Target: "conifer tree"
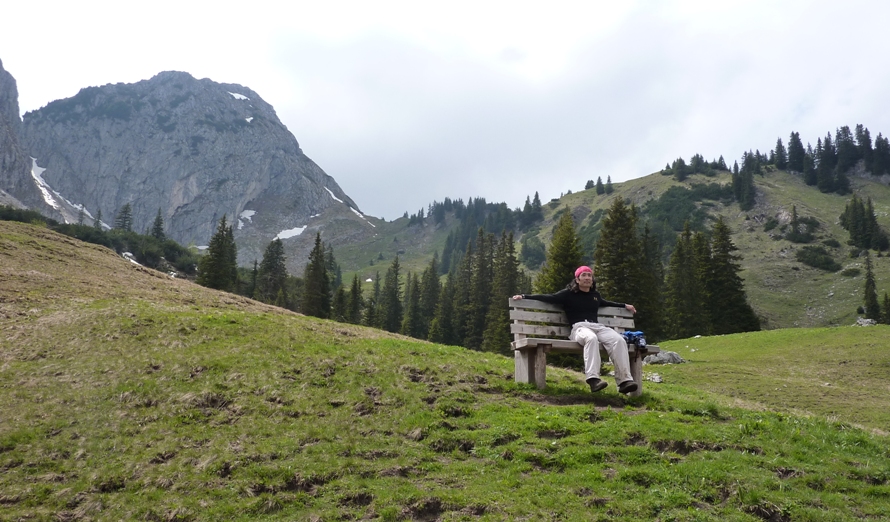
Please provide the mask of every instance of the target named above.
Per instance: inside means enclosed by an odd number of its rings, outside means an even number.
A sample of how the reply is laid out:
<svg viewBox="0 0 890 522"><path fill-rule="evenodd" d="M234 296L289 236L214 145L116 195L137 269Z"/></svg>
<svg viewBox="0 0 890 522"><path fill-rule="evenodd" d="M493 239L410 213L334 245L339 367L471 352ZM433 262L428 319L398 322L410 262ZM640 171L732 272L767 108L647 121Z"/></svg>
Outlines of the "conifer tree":
<svg viewBox="0 0 890 522"><path fill-rule="evenodd" d="M400 275L400 268L398 254L394 259L385 276L380 297L380 310L379 321L382 329L392 332L400 332L403 315L401 284L399 279Z"/></svg>
<svg viewBox="0 0 890 522"><path fill-rule="evenodd" d="M78 212L77 225L83 226L84 225L85 217L85 212L83 207L81 205Z"/></svg>
<svg viewBox="0 0 890 522"><path fill-rule="evenodd" d="M218 223L216 234L212 236L206 253L199 262L197 283L206 287L232 292L237 288L237 264L235 263L237 248L234 242L231 227L227 226L225 214Z"/></svg>
<svg viewBox="0 0 890 522"><path fill-rule="evenodd" d="M421 275L420 288L420 301L421 333L419 338L424 339L428 339L430 326L435 316L437 304L440 298L441 288L438 271L438 255L435 251L433 257L430 263Z"/></svg>
<svg viewBox="0 0 890 522"><path fill-rule="evenodd" d="M593 188L594 188L595 184L594 184L593 180L588 180L585 185L585 190L589 190Z"/></svg>
<svg viewBox="0 0 890 522"><path fill-rule="evenodd" d="M607 181L605 185L605 192L608 196L608 194L612 194L614 191L613 185L612 184L610 175L607 176Z"/></svg>
<svg viewBox="0 0 890 522"><path fill-rule="evenodd" d="M640 307L644 307L644 303L639 303L638 298L640 293L642 249L637 234L637 213L635 207L627 205L623 198L619 196L613 202L603 219L599 240L596 245L594 271L597 283L597 289L608 299L619 302L638 303Z"/></svg>
<svg viewBox="0 0 890 522"><path fill-rule="evenodd" d="M553 235L550 246L547 252L547 258L538 277L535 281L535 291L539 293L553 293L565 287L573 278L574 271L582 263L582 254L570 209L566 207L553 231Z"/></svg>
<svg viewBox="0 0 890 522"><path fill-rule="evenodd" d="M94 219L93 226L96 230L102 230L101 223L101 215L102 217L101 209L99 209Z"/></svg>
<svg viewBox="0 0 890 522"><path fill-rule="evenodd" d="M788 164L788 158L786 150L782 142L781 138L778 138L774 152L774 163L776 167L781 170L785 170Z"/></svg>
<svg viewBox="0 0 890 522"><path fill-rule="evenodd" d="M789 140L788 151L788 158L787 167L789 171L804 173L804 157L806 153L798 132L792 132Z"/></svg>
<svg viewBox="0 0 890 522"><path fill-rule="evenodd" d="M816 153L817 159L817 167L816 171L817 177L817 186L821 192L826 193L834 191L836 187L835 183L836 177L837 155L835 147L832 141L830 133L828 133L823 141L817 141Z"/></svg>
<svg viewBox="0 0 890 522"><path fill-rule="evenodd" d="M151 235L160 241L165 241L166 237L164 230L164 221L161 213L161 209L159 208L151 229Z"/></svg>
<svg viewBox="0 0 890 522"><path fill-rule="evenodd" d="M255 258L248 285L249 285L245 292L248 297L254 297L256 289L258 276L258 262Z"/></svg>
<svg viewBox="0 0 890 522"><path fill-rule="evenodd" d="M694 260L695 272L695 276L700 285L701 299L702 305L698 319L698 324L699 334L704 335L710 335L711 331L711 312L707 305L710 301L709 274L711 271L711 246L709 240L702 231L696 231L692 237L692 249Z"/></svg>
<svg viewBox="0 0 890 522"><path fill-rule="evenodd" d="M707 329L708 325L702 319L700 312L706 304L702 282L699 277L699 269L693 246L692 233L688 222L686 222L683 233L678 237L676 246L671 256L666 277L665 290L667 327L669 337L675 339L688 337L699 334Z"/></svg>
<svg viewBox="0 0 890 522"><path fill-rule="evenodd" d="M254 298L260 301L271 304L277 300L280 292L286 304L287 299L286 288L287 275L286 262L282 240L277 238L268 244L258 268L254 293Z"/></svg>
<svg viewBox="0 0 890 522"><path fill-rule="evenodd" d="M760 330L760 322L747 300L743 282L739 274L741 257L735 254L738 249L731 240L731 231L720 216L712 229L711 252L711 259L707 285L709 298L708 307L710 311L711 330L713 334L724 334L748 331Z"/></svg>
<svg viewBox="0 0 890 522"><path fill-rule="evenodd" d="M421 294L420 283L416 274L408 274L406 281L406 286L404 310L404 315L401 327L401 333L414 338L423 339L423 322L420 308Z"/></svg>
<svg viewBox="0 0 890 522"><path fill-rule="evenodd" d="M605 187L602 181L601 177L598 177L596 183L596 191L597 195L601 195L605 194Z"/></svg>
<svg viewBox="0 0 890 522"><path fill-rule="evenodd" d="M516 258L513 234L502 232L501 238L497 245L493 262L493 279L490 298L481 348L485 351L507 354L510 350L509 346L511 341L508 298L518 292L519 264Z"/></svg>
<svg viewBox="0 0 890 522"><path fill-rule="evenodd" d="M637 305L637 314L635 314L635 326L646 333L647 339L656 340L664 338L665 333L663 308L664 304L663 294L664 278L664 268L661 261L661 249L658 240L652 232L647 222L640 237L640 244L642 255L640 266L641 271L638 294L634 299L633 303Z"/></svg>
<svg viewBox="0 0 890 522"><path fill-rule="evenodd" d="M468 241L465 253L455 272L451 324L452 339L455 344L464 346L467 332L468 319L470 314L471 284L474 260L477 254L474 249L472 241Z"/></svg>
<svg viewBox="0 0 890 522"><path fill-rule="evenodd" d="M866 271L864 287L864 301L865 315L867 319L872 319L876 321L880 320L880 311L872 262L870 255L867 250L865 262L866 266Z"/></svg>
<svg viewBox="0 0 890 522"><path fill-rule="evenodd" d="M455 345L459 343L455 340L453 326L453 319L455 288L454 279L455 272L453 271L447 275L446 281L442 288L433 320L430 326L429 336L428 337L430 341L442 344Z"/></svg>
<svg viewBox="0 0 890 522"><path fill-rule="evenodd" d="M324 245L321 240L320 233L316 233L315 245L309 255L309 261L304 272L304 289L301 310L303 314L321 318L330 318L331 306L331 290Z"/></svg>
<svg viewBox="0 0 890 522"><path fill-rule="evenodd" d="M353 324L360 324L362 317L362 309L363 303L361 282L358 274L354 274L347 300L347 305L346 320Z"/></svg>
<svg viewBox="0 0 890 522"><path fill-rule="evenodd" d="M380 278L380 274L377 270L374 280L372 294L367 301L365 309L365 316L363 322L366 326L380 328L380 297L381 293Z"/></svg>
<svg viewBox="0 0 890 522"><path fill-rule="evenodd" d="M875 141L871 171L874 176L881 176L890 172L890 141L879 133Z"/></svg>
<svg viewBox="0 0 890 522"><path fill-rule="evenodd" d="M818 175L816 169L816 153L808 143L804 157L803 178L806 185L813 186L817 185L818 181Z"/></svg>
<svg viewBox="0 0 890 522"><path fill-rule="evenodd" d="M346 317L347 315L347 304L348 300L345 288L342 285L336 289L332 302L330 317L332 319L339 322L348 322Z"/></svg>
<svg viewBox="0 0 890 522"><path fill-rule="evenodd" d="M477 233L476 246L476 254L473 259L470 280L466 330L463 345L475 350L481 347L488 307L491 300L492 280L493 236L485 234L481 227Z"/></svg>
<svg viewBox="0 0 890 522"><path fill-rule="evenodd" d="M114 228L120 230L131 233L133 224L132 211L131 203L125 203L120 209L115 217Z"/></svg>
<svg viewBox="0 0 890 522"><path fill-rule="evenodd" d="M861 124L857 124L855 131L855 139L859 158L863 160L867 171L872 172L873 166L873 153L872 142L869 130Z"/></svg>

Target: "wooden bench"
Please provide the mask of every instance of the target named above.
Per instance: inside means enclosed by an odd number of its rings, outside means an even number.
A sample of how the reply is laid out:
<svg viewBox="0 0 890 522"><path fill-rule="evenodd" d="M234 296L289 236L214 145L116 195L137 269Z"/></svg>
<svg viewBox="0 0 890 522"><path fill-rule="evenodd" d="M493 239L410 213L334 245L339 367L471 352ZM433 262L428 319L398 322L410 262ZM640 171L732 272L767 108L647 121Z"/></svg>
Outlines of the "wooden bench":
<svg viewBox="0 0 890 522"><path fill-rule="evenodd" d="M546 387L546 353L562 353L583 354L583 347L579 343L567 339L571 331L571 326L560 306L531 299L514 300L510 297L509 302L511 330L515 340L511 343L514 351L515 367L515 382L533 383L539 388ZM634 330L633 314L625 308L606 307L598 309L598 322L614 329L619 333L629 330ZM639 385L638 390L628 395L641 396L643 386L642 379L642 360L647 355L660 352L659 346L650 345L641 347L628 343L631 376ZM602 361L606 361L609 355L601 348Z"/></svg>

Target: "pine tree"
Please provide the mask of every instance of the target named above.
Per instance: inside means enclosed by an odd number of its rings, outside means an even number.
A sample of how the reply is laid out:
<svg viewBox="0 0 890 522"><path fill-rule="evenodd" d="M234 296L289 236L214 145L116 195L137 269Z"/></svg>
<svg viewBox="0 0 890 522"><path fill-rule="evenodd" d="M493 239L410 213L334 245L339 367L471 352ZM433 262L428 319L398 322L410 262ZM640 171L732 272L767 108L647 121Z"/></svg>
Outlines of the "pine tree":
<svg viewBox="0 0 890 522"><path fill-rule="evenodd" d="M331 291L324 246L321 240L320 233L316 233L315 245L309 255L309 261L304 272L304 290L301 310L303 314L321 318L329 318L331 309Z"/></svg>
<svg viewBox="0 0 890 522"><path fill-rule="evenodd" d="M380 314L379 321L382 329L392 332L399 332L403 317L401 285L399 280L400 274L399 256L396 256L386 273L380 297Z"/></svg>
<svg viewBox="0 0 890 522"><path fill-rule="evenodd" d="M455 292L455 271L451 271L447 276L446 281L442 288L439 301L438 301L434 318L430 326L429 337L430 341L442 344L453 345L459 344L454 333L453 323Z"/></svg>
<svg viewBox="0 0 890 522"><path fill-rule="evenodd" d="M83 207L82 206L79 208L77 220L77 225L82 226L84 225L85 217L85 212Z"/></svg>
<svg viewBox="0 0 890 522"><path fill-rule="evenodd" d="M206 287L232 292L237 288L237 265L234 261L237 253L237 248L234 242L231 227L226 225L226 216L224 215L218 224L216 233L211 238L207 251L199 262L197 283Z"/></svg>
<svg viewBox="0 0 890 522"><path fill-rule="evenodd" d="M880 311L872 262L870 254L866 250L866 257L865 261L866 267L866 271L864 287L864 301L865 315L867 319L872 319L876 321L880 320Z"/></svg>
<svg viewBox="0 0 890 522"><path fill-rule="evenodd" d="M788 160L787 167L789 171L804 173L804 158L806 153L798 132L792 132L789 140L788 151Z"/></svg>
<svg viewBox="0 0 890 522"><path fill-rule="evenodd" d="M161 209L159 208L151 229L151 235L160 241L166 241L166 236L164 230L164 221L161 213Z"/></svg>
<svg viewBox="0 0 890 522"><path fill-rule="evenodd" d="M345 288L341 285L334 293L331 309L330 318L339 322L348 322L346 318L347 312L347 294Z"/></svg>
<svg viewBox="0 0 890 522"><path fill-rule="evenodd" d="M380 274L378 270L374 278L374 282L371 296L366 303L365 314L363 324L371 327L380 328L380 297L381 293L380 280Z"/></svg>
<svg viewBox="0 0 890 522"><path fill-rule="evenodd" d="M885 292L881 309L881 318L880 322L883 324L890 324L890 295Z"/></svg>
<svg viewBox="0 0 890 522"><path fill-rule="evenodd" d="M610 175L607 176L607 181L605 185L605 193L608 195L613 193L614 189L612 184Z"/></svg>
<svg viewBox="0 0 890 522"><path fill-rule="evenodd" d="M669 337L675 339L688 337L698 334L707 329L707 325L702 319L700 312L707 305L704 295L704 289L699 276L699 271L693 246L692 233L688 222L686 222L683 233L678 237L676 245L670 259L665 283L666 317Z"/></svg>
<svg viewBox="0 0 890 522"><path fill-rule="evenodd" d="M760 322L747 300L743 282L739 274L741 257L733 253L738 250L731 240L731 232L721 216L714 225L712 232L710 270L708 276L708 286L710 318L713 334L724 334L748 331L760 330Z"/></svg>
<svg viewBox="0 0 890 522"><path fill-rule="evenodd" d="M818 177L816 169L816 153L808 143L803 162L804 166L803 169L803 178L805 183L809 186L815 186L818 182Z"/></svg>
<svg viewBox="0 0 890 522"><path fill-rule="evenodd" d="M102 230L101 221L101 215L102 217L101 209L99 209L94 219L93 226L96 230Z"/></svg>
<svg viewBox="0 0 890 522"><path fill-rule="evenodd" d="M836 172L836 176L845 176L846 172L853 168L853 167L860 158L859 152L853 134L848 126L842 126L836 130L835 139L835 144L837 157Z"/></svg>
<svg viewBox="0 0 890 522"><path fill-rule="evenodd" d="M782 142L781 138L778 138L774 152L774 163L776 167L781 170L785 170L788 164L788 156L785 148Z"/></svg>
<svg viewBox="0 0 890 522"><path fill-rule="evenodd" d="M493 263L493 280L488 310L485 320L485 328L481 347L483 351L507 354L510 350L511 334L510 336L508 298L518 292L519 264L516 258L513 234L503 232L496 248Z"/></svg>
<svg viewBox="0 0 890 522"><path fill-rule="evenodd" d="M493 236L485 234L481 227L477 234L475 254L473 261L471 271L467 308L466 325L463 346L475 350L481 347L488 307L491 299L493 244Z"/></svg>
<svg viewBox="0 0 890 522"><path fill-rule="evenodd" d="M274 303L278 298L280 291L285 302L287 301L286 283L288 275L286 267L286 261L282 240L277 237L267 245L261 262L258 267L254 298L265 303Z"/></svg>
<svg viewBox="0 0 890 522"><path fill-rule="evenodd" d="M595 187L593 180L588 180L585 185L585 190L589 190Z"/></svg>
<svg viewBox="0 0 890 522"><path fill-rule="evenodd" d="M890 141L879 133L876 139L873 154L872 168L871 173L876 176L881 176L890 172Z"/></svg>
<svg viewBox="0 0 890 522"><path fill-rule="evenodd" d="M430 326L435 316L437 304L440 298L441 288L438 271L438 255L435 251L433 257L430 263L421 275L420 290L421 339L427 339L429 335Z"/></svg>
<svg viewBox="0 0 890 522"><path fill-rule="evenodd" d="M597 178L596 187L596 191L597 195L603 195L605 192L605 187L600 176Z"/></svg>
<svg viewBox="0 0 890 522"><path fill-rule="evenodd" d="M866 171L873 172L873 153L872 142L869 130L861 124L857 124L855 130L855 137L858 156L863 160Z"/></svg>
<svg viewBox="0 0 890 522"><path fill-rule="evenodd" d="M406 286L404 309L404 315L401 326L401 333L414 338L423 339L423 324L420 307L421 296L420 283L416 274L408 274Z"/></svg>
<svg viewBox="0 0 890 522"><path fill-rule="evenodd" d="M452 318L452 334L454 343L463 346L467 331L466 331L470 309L472 270L476 253L474 249L474 241L468 241L464 255L455 271Z"/></svg>
<svg viewBox="0 0 890 522"><path fill-rule="evenodd" d="M245 292L248 297L254 297L257 285L258 273L258 261L255 259L250 275L249 285Z"/></svg>
<svg viewBox="0 0 890 522"><path fill-rule="evenodd" d="M636 303L640 292L642 251L636 231L637 221L636 209L626 204L623 198L619 196L613 202L602 221L602 226L599 239L596 245L594 271L599 292L608 299L620 302ZM639 307L646 306L640 302Z"/></svg>
<svg viewBox="0 0 890 522"><path fill-rule="evenodd" d="M817 186L821 192L826 193L835 191L836 168L837 164L837 154L829 132L823 142L817 141L816 153L817 157Z"/></svg>
<svg viewBox="0 0 890 522"><path fill-rule="evenodd" d="M131 232L133 227L132 208L130 203L125 203L119 210L115 218L114 224L114 228L120 230L127 232Z"/></svg>
<svg viewBox="0 0 890 522"><path fill-rule="evenodd" d="M536 292L541 293L553 293L565 287L573 278L574 271L582 263L582 255L571 212L567 206L554 229L550 247L547 252L547 259L534 285Z"/></svg>
<svg viewBox="0 0 890 522"><path fill-rule="evenodd" d="M362 317L362 309L363 303L361 283L358 274L355 274L352 282L347 301L347 305L346 320L351 323L356 324L360 324Z"/></svg>
<svg viewBox="0 0 890 522"><path fill-rule="evenodd" d="M663 297L664 275L664 270L661 260L661 249L658 240L652 232L647 223L644 227L640 240L642 255L640 266L641 271L638 294L635 298L634 304L639 305L635 317L635 325L637 329L645 332L648 339L655 341L664 338L665 332L663 321L664 315L663 311L664 301Z"/></svg>

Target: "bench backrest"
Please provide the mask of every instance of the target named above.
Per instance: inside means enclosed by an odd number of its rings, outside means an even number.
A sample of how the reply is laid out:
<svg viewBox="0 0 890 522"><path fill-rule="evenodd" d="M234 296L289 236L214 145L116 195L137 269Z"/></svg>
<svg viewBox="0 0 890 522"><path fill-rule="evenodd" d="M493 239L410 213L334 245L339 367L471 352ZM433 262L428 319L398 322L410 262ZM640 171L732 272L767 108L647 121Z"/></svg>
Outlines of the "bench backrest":
<svg viewBox="0 0 890 522"><path fill-rule="evenodd" d="M530 337L559 338L567 338L571 331L571 326L560 306L531 299L514 300L510 297L509 302L511 325L511 332L515 339ZM598 309L598 319L600 323L613 328L619 333L634 329L633 313L623 308L609 307L603 307Z"/></svg>

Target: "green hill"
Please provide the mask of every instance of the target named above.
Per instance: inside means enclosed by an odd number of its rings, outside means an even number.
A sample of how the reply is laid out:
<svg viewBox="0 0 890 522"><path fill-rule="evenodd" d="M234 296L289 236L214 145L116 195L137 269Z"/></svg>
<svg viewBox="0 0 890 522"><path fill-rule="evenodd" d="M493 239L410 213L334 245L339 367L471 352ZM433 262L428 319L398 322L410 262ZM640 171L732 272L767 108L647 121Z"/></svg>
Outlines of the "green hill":
<svg viewBox="0 0 890 522"><path fill-rule="evenodd" d="M756 206L748 211L741 211L738 204L705 199L694 204L707 215L706 221L722 216L733 232L732 239L740 251L743 278L750 303L760 317L764 329L849 325L856 322L858 308L864 301L864 258L851 257L851 247L846 245L850 235L839 225L839 217L852 195L826 194L804 183L800 176L776 170L755 176ZM597 195L593 189L576 192L544 204L544 220L525 235L516 236L517 244L529 235L537 235L547 246L560 213L568 207L583 238L588 233L587 255L593 256L592 240L604 213L619 196L640 207L644 219L648 219L647 203L656 201L672 187L692 188L696 185L713 184L729 185L731 181L730 173L724 171L713 177L696 174L681 182L657 173L614 185L614 192L609 195ZM403 270L420 271L427 265L434 251L440 251L448 233L458 222L450 216L443 225L408 226L404 218L382 225L372 240L335 252L347 274L360 273L363 281L379 270L383 274L394 256L399 253ZM828 272L807 266L796 260L795 253L804 246L781 238L779 229L789 221L794 206L800 217L814 218L819 224L812 245L824 247L843 270ZM854 194L872 199L879 225L890 231L890 187L872 176L852 176L851 185ZM890 256L877 257L871 252L879 298L890 291ZM777 228L768 229L771 218L778 223ZM679 224L690 216L680 216Z"/></svg>
<svg viewBox="0 0 890 522"><path fill-rule="evenodd" d="M27 520L875 520L890 517L890 450L885 433L890 403L886 377L890 362L886 327L783 330L663 343L691 361L674 367L645 367L664 376L664 384L647 383L644 396L630 400L610 389L592 397L577 373L552 368L545 391L513 383L511 359L428 343L360 327L312 319L182 281L129 263L105 248L85 244L32 225L0 221L0 520Z"/></svg>

